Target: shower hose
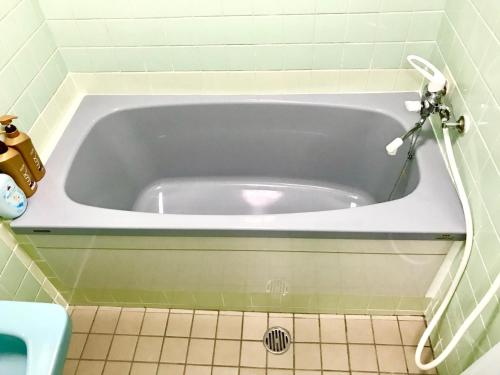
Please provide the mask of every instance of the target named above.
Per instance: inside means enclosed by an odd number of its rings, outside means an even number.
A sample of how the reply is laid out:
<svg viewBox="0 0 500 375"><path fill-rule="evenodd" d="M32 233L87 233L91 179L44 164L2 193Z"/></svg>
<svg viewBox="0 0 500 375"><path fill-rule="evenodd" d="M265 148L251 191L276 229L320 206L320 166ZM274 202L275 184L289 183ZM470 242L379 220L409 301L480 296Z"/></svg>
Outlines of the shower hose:
<svg viewBox="0 0 500 375"><path fill-rule="evenodd" d="M436 328L447 308L465 272L472 251L473 239L473 226L471 210L463 184L461 180L459 172L454 155L451 142L448 128L443 128L445 148L446 154L453 181L463 208L466 225L466 237L463 255L456 273L447 292L438 309L425 330L418 344L415 355L415 361L418 367L423 370L429 370L434 368L443 362L457 345L468 329L493 298L500 287L500 274L497 275L491 286L471 313L464 321L448 344L436 358L428 363L423 363L421 358L424 347L434 329Z"/></svg>

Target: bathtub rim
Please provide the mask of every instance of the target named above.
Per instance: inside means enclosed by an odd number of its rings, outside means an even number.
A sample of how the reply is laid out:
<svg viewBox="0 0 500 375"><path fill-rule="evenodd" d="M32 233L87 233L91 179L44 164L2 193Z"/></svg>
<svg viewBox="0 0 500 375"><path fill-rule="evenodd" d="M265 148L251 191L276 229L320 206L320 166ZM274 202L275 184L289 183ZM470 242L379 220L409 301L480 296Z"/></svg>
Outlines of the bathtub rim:
<svg viewBox="0 0 500 375"><path fill-rule="evenodd" d="M23 234L27 233L137 235L241 236L264 237L392 239L444 239L462 240L466 236L461 208L435 139L422 143L417 154L420 180L414 191L400 199L352 209L269 215L184 215L147 213L109 209L89 206L73 201L65 192L66 176L81 144L96 122L116 111L137 108L181 104L233 103L250 102L295 103L344 107L378 112L396 119L404 129L409 129L417 119L417 115L404 110L404 101L418 99L417 92L402 93L255 95L87 95L83 100L55 148L47 164L48 175L40 184L38 193L30 200L26 214L12 222L11 226L16 233ZM385 214L384 220L373 220Z"/></svg>

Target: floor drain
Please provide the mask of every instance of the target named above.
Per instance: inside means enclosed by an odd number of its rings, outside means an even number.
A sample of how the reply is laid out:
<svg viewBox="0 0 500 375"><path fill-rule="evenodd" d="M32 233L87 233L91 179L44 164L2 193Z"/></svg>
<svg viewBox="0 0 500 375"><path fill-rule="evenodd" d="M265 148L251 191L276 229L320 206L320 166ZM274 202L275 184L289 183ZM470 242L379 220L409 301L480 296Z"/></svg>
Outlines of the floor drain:
<svg viewBox="0 0 500 375"><path fill-rule="evenodd" d="M285 329L281 327L272 327L265 332L263 339L263 343L265 347L270 353L277 354L284 354L289 348L291 344L291 337L289 332Z"/></svg>

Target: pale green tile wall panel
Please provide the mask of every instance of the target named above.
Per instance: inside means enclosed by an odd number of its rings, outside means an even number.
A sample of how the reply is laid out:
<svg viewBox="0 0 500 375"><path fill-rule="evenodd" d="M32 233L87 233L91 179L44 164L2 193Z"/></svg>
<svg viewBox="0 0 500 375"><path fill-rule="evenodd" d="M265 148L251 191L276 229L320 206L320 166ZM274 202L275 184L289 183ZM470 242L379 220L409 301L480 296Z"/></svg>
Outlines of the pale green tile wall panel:
<svg viewBox="0 0 500 375"><path fill-rule="evenodd" d="M29 130L61 83L67 72L62 56L56 51L56 46L36 0L2 0L0 8L0 47L2 51L0 59L0 114L13 113L19 116L18 126L25 131ZM43 279L37 280L34 275L35 271L30 270L31 264L23 255L22 251L5 228L4 224L0 224L0 299L7 299L29 301L34 301L38 299L45 301L52 301L55 296L51 297L45 290L41 294Z"/></svg>
<svg viewBox="0 0 500 375"><path fill-rule="evenodd" d="M70 71L84 72L115 71L148 71L235 70L338 69L401 68L403 63L401 45L413 44L417 50L426 50L428 43L435 44L443 15L444 1L433 1L341 0L230 0L137 1L113 0L104 5L99 1L71 0L61 8L56 0L39 0L56 43ZM392 44L375 46L375 42L386 43L398 43L397 48ZM148 64L148 57L156 56L154 64ZM389 52L388 58L382 58L383 51ZM169 54L167 59L160 58L163 52ZM145 47L150 56L142 56ZM241 50L241 58L234 53ZM200 60L192 62L191 57ZM283 59L277 58L282 53Z"/></svg>
<svg viewBox="0 0 500 375"><path fill-rule="evenodd" d="M500 22L500 3L496 0L447 0L445 15L438 36L438 43L442 67L446 64L458 87L452 91L450 100L457 114L465 113L470 115L473 121L473 129L464 137L459 138L456 147L457 158L472 207L475 227L474 250L464 278L447 312L447 325L442 325L435 340L441 338L442 344L446 344L456 330L482 297L500 271L500 151L500 68L500 45L498 29ZM440 374L454 375L461 372L500 340L500 304L496 297L471 328L466 337L440 369ZM437 345L437 353L442 349L442 345Z"/></svg>

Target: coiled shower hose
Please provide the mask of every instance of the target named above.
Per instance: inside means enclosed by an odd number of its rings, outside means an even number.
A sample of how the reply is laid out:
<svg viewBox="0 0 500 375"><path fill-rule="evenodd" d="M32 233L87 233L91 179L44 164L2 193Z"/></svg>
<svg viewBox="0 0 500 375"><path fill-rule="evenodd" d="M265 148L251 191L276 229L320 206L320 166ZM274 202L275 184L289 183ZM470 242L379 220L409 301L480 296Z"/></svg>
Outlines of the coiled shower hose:
<svg viewBox="0 0 500 375"><path fill-rule="evenodd" d="M459 172L454 155L451 142L448 127L443 129L446 154L453 181L463 208L466 225L466 237L465 246L462 258L457 271L445 296L434 316L429 323L418 344L415 355L415 361L418 367L423 370L429 370L435 368L444 361L456 346L468 329L481 313L493 298L500 287L500 274L497 276L489 289L481 300L459 328L451 340L441 353L433 360L428 363L423 363L421 359L425 344L441 319L447 308L463 276L472 252L473 238L473 224L470 206L467 197Z"/></svg>

